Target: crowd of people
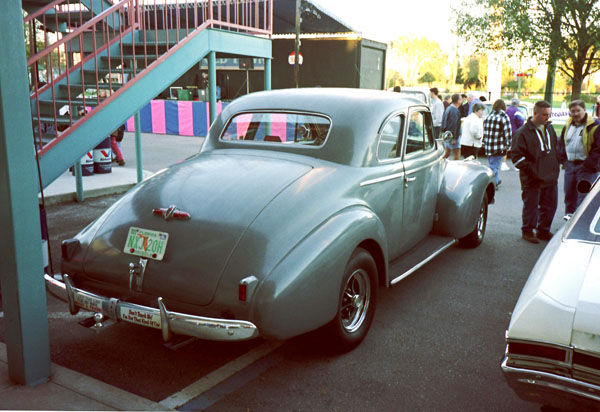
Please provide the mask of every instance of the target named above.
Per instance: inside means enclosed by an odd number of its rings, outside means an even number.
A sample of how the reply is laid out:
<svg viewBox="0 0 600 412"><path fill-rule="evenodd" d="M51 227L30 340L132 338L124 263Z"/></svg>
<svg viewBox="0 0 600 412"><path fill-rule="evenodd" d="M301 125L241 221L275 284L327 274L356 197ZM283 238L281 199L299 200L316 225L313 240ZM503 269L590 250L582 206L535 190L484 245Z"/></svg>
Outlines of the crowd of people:
<svg viewBox="0 0 600 412"><path fill-rule="evenodd" d="M585 196L576 189L580 181L593 182L600 175L600 96L596 99L591 116L586 110L586 104L581 100L572 101L568 106L570 115L559 136L550 122L552 107L547 101L539 101L534 104L532 116L527 119L519 109L520 99L513 98L508 109L503 99L494 100L491 112L484 118L485 108L483 104L485 97L478 97L473 93L452 95L443 99L435 87L430 92L434 130L436 138L450 131L452 137L444 140L446 158L457 160L462 156L476 158L482 146L495 179L496 189L500 186L499 170L509 169L505 162L508 156L519 172L522 203L522 239L534 243L552 238L550 229L558 204L558 180L560 169L564 169L564 193L565 213L573 214Z"/></svg>

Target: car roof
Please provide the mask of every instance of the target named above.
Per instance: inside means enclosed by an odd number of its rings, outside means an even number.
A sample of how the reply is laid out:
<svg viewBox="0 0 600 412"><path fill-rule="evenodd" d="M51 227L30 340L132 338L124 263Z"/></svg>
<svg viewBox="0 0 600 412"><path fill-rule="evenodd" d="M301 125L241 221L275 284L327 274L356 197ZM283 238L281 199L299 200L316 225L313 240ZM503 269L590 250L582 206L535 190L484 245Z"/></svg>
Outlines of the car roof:
<svg viewBox="0 0 600 412"><path fill-rule="evenodd" d="M220 133L235 114L256 111L287 111L319 114L331 118L331 126L329 135L324 145L317 150L313 147L292 147L281 145L269 146L269 150L295 152L305 154L348 165L363 165L368 162L369 153L381 126L391 113L398 112L413 106L426 107L422 101L416 98L392 92L366 89L334 88L301 88L297 89L285 89L252 93L235 100L226 107L212 126L208 141L202 151L216 148L241 147L239 142L223 142L219 140ZM265 148L264 144L259 146Z"/></svg>

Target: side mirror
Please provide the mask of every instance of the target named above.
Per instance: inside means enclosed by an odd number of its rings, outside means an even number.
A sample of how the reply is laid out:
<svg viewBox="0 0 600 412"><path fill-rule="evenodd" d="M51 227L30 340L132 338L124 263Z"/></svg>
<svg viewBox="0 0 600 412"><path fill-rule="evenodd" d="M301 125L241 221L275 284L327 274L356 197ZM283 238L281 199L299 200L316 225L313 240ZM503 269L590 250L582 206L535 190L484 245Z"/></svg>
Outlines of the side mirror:
<svg viewBox="0 0 600 412"><path fill-rule="evenodd" d="M446 131L442 133L441 138L446 142L450 142L453 138L453 133L450 131Z"/></svg>

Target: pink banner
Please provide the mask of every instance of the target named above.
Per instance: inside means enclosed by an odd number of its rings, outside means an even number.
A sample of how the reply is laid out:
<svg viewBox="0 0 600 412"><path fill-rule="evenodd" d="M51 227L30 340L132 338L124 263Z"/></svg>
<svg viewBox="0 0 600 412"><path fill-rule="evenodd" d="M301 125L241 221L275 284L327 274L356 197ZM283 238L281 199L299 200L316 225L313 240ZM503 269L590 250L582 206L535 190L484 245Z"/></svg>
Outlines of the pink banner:
<svg viewBox="0 0 600 412"><path fill-rule="evenodd" d="M210 120L210 104L207 103L206 106L207 130L210 130L211 121ZM217 116L221 113L222 109L222 102L217 102L217 104L216 108L217 112L216 114Z"/></svg>
<svg viewBox="0 0 600 412"><path fill-rule="evenodd" d="M152 125L152 129L154 133L159 133L166 134L166 130L165 109L163 100L151 100Z"/></svg>
<svg viewBox="0 0 600 412"><path fill-rule="evenodd" d="M286 114L271 114L271 135L278 136L282 142L286 142L287 123L286 122Z"/></svg>
<svg viewBox="0 0 600 412"><path fill-rule="evenodd" d="M134 131L135 129L135 125L134 116L133 116L129 118L126 123L126 130L129 131Z"/></svg>
<svg viewBox="0 0 600 412"><path fill-rule="evenodd" d="M235 117L237 133L238 139L243 139L248 129L250 122L252 119L252 114L243 114Z"/></svg>
<svg viewBox="0 0 600 412"><path fill-rule="evenodd" d="M194 136L193 121L193 114L192 101L178 101L178 111L179 131L179 135L188 136Z"/></svg>

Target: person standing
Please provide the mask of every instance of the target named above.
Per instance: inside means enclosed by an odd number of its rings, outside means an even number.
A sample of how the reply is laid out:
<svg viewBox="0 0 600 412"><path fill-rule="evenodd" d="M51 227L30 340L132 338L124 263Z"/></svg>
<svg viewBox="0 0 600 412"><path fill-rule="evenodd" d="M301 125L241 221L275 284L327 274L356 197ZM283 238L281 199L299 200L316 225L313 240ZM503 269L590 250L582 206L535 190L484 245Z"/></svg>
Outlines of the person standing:
<svg viewBox="0 0 600 412"><path fill-rule="evenodd" d="M505 111L506 105L502 99L497 99L492 106L492 112L486 118L483 123L483 144L490 167L494 173L496 188L497 190L501 183L498 172L504 155L505 155L510 147L512 139L512 131L509 118Z"/></svg>
<svg viewBox="0 0 600 412"><path fill-rule="evenodd" d="M485 108L482 103L476 103L473 107L473 112L466 118L462 124L462 132L460 140L461 146L461 153L464 158L471 156L477 158L478 149L482 146L483 128L483 123L482 119Z"/></svg>
<svg viewBox="0 0 600 412"><path fill-rule="evenodd" d="M430 89L431 105L431 110L433 126L434 136L435 139L439 138L441 130L442 119L444 112L444 106L440 98L438 89L435 87Z"/></svg>
<svg viewBox="0 0 600 412"><path fill-rule="evenodd" d="M512 135L513 139L517 131L525 122L525 117L519 109L520 101L518 98L513 98L511 101L511 105L507 108L506 113L509 117L511 124ZM507 163L507 155L505 155L502 160L502 163L500 169L502 171L506 171L511 170Z"/></svg>
<svg viewBox="0 0 600 412"><path fill-rule="evenodd" d="M472 112L473 105L476 103L482 103L482 101L477 97L475 92L471 91L467 93L467 101L469 105L468 107L467 116L471 114Z"/></svg>
<svg viewBox="0 0 600 412"><path fill-rule="evenodd" d="M594 113L594 118L595 116L596 120L600 120L600 95L597 95L595 106L593 111Z"/></svg>
<svg viewBox="0 0 600 412"><path fill-rule="evenodd" d="M565 213L570 214L574 212L586 195L577 192L577 183L582 180L593 182L598 175L600 156L600 123L586 113L585 104L582 100L574 100L569 105L570 117L563 128L558 143L558 153L560 162L564 167L565 171L564 175Z"/></svg>
<svg viewBox="0 0 600 412"><path fill-rule="evenodd" d="M549 240L552 236L550 229L557 206L557 198L558 194L557 183L559 172L559 162L557 148L557 135L549 121L552 106L546 101L539 101L534 104L533 114L517 132L513 141L510 153L512 162L519 171L523 202L521 231L523 239L532 243L539 243L538 239Z"/></svg>
<svg viewBox="0 0 600 412"><path fill-rule="evenodd" d="M449 157L452 152L453 160L459 160L460 154L459 136L461 123L460 118L460 114L458 108L461 103L461 96L458 94L453 94L451 98L451 105L446 110L443 115L441 128L442 132L450 131L452 134L452 140L444 142L445 152L445 158Z"/></svg>

